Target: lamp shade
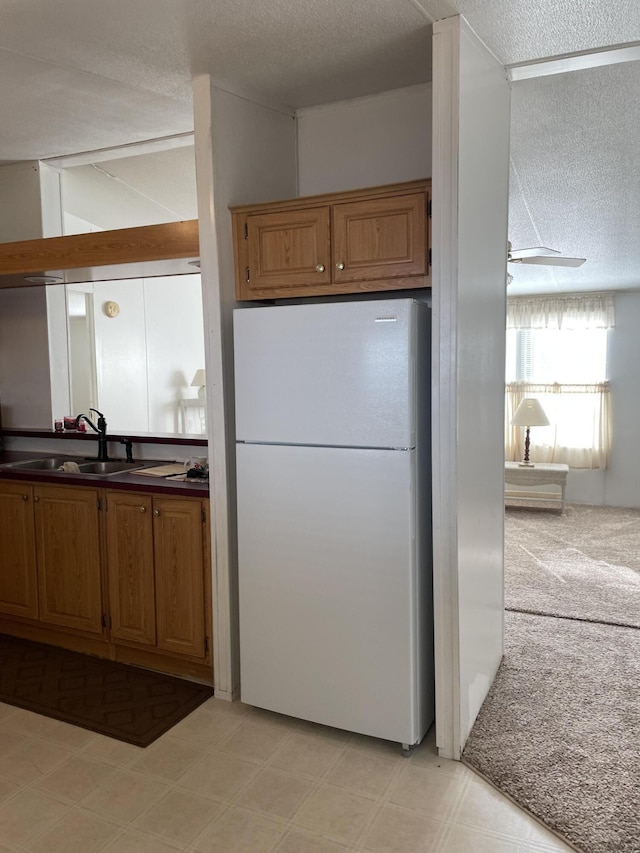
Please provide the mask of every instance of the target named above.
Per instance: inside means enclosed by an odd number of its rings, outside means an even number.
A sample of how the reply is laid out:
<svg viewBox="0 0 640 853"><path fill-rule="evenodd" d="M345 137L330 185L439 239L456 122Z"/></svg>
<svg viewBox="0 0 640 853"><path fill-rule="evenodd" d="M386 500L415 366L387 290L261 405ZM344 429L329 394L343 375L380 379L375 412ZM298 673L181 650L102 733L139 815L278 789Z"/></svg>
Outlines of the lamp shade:
<svg viewBox="0 0 640 853"><path fill-rule="evenodd" d="M205 369L197 369L190 386L196 386L198 387L206 385L205 374Z"/></svg>
<svg viewBox="0 0 640 853"><path fill-rule="evenodd" d="M533 426L546 426L550 423L541 405L537 399L533 398L525 398L520 402L510 423L514 426L530 427Z"/></svg>

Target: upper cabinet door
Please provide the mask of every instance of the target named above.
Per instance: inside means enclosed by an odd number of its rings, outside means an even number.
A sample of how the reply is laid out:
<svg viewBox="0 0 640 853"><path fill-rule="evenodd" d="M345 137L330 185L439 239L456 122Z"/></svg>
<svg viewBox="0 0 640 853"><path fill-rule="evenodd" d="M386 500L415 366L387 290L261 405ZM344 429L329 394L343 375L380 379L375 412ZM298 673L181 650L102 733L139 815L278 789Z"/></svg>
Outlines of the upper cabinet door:
<svg viewBox="0 0 640 853"><path fill-rule="evenodd" d="M426 221L426 196L424 192L337 204L333 208L333 279L335 283L388 279L408 276L423 275L427 272Z"/></svg>
<svg viewBox="0 0 640 853"><path fill-rule="evenodd" d="M331 280L330 257L330 219L329 206L299 210L249 215L246 221L246 238L248 242L248 266L245 270L245 285L249 293L255 290L268 294L271 289L282 292L283 288L305 285L311 281L318 285L328 285Z"/></svg>

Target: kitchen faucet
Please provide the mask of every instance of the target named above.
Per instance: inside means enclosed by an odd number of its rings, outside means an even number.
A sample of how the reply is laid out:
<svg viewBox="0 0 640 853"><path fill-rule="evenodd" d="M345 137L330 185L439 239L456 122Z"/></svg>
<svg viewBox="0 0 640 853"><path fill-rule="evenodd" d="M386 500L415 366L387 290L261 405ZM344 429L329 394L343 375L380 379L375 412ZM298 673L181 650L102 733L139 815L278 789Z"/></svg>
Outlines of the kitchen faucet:
<svg viewBox="0 0 640 853"><path fill-rule="evenodd" d="M103 414L96 409L91 407L89 410L95 412L98 416L97 425L84 413L78 415L76 419L76 428L82 419L98 434L98 452L97 461L108 461L108 452L106 431L107 429L107 423Z"/></svg>

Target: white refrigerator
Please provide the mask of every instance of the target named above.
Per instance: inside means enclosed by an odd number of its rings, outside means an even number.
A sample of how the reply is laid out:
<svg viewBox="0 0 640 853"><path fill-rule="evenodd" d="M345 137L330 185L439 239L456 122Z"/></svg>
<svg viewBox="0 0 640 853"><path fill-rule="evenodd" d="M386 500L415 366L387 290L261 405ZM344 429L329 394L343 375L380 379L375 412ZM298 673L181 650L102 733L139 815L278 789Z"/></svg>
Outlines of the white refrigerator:
<svg viewBox="0 0 640 853"><path fill-rule="evenodd" d="M431 544L430 397L430 307L410 298L333 302L240 308L234 311L239 602L240 624L241 698L246 703L302 719L398 742L406 748L419 743L433 719L433 641Z"/></svg>

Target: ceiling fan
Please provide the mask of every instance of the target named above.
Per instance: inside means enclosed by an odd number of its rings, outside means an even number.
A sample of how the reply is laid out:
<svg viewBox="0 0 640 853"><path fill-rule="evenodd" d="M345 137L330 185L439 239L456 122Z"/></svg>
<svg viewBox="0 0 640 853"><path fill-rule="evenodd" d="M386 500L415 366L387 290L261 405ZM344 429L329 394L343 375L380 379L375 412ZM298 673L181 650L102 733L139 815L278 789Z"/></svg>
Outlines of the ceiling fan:
<svg viewBox="0 0 640 853"><path fill-rule="evenodd" d="M508 243L507 262L512 263L532 264L543 265L577 267L581 265L585 262L586 258L576 258L563 256L559 251L543 247L536 247L517 250L513 250L510 241Z"/></svg>

